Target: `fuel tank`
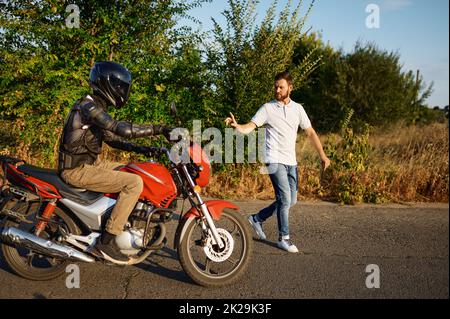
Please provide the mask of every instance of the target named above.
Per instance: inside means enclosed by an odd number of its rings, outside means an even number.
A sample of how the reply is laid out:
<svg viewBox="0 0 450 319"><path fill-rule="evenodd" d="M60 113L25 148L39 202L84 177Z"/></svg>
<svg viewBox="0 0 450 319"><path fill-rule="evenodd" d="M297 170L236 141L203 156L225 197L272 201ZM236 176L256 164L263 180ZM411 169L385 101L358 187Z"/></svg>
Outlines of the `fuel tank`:
<svg viewBox="0 0 450 319"><path fill-rule="evenodd" d="M139 175L142 179L144 183L144 188L142 193L140 199L151 202L156 208L167 208L177 196L178 191L175 183L168 169L163 164L148 162L146 163L133 163L129 164L120 170L122 171Z"/></svg>

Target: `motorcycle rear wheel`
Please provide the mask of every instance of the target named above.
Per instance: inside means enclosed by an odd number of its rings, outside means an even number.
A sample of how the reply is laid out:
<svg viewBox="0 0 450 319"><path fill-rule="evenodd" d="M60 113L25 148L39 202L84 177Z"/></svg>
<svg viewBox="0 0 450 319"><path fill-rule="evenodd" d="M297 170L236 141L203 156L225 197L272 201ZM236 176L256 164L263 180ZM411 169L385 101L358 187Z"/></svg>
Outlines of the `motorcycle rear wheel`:
<svg viewBox="0 0 450 319"><path fill-rule="evenodd" d="M1 243L1 249L5 262L13 272L20 276L30 280L39 281L47 281L61 276L65 271L70 261L41 255L26 248L13 246L7 243ZM32 233L37 223L34 219L34 210L38 209L39 205L27 203L24 203L14 210L17 212L28 216L26 219L34 222L31 224L9 220L5 223L5 227L15 227L23 231ZM56 206L52 219L63 224L68 231L73 234L80 234L80 230L73 220L62 210ZM39 237L48 240L53 240L60 235L56 230L54 226L47 225L44 231L41 232Z"/></svg>
<svg viewBox="0 0 450 319"><path fill-rule="evenodd" d="M229 209L225 209L219 221L215 221L216 228L225 234L228 233L228 237L224 236L224 242L231 235L233 244L229 245L232 250L231 255L226 253L227 246L221 250L217 247L212 246L203 232L201 227L200 220L193 221L187 226L185 235L178 247L179 260L183 269L197 284L207 287L217 287L231 284L239 279L244 273L251 260L253 245L252 237L247 222L243 216L237 211ZM212 254L217 254L219 261L214 262L206 254L205 249L212 249ZM220 260L221 253L225 260Z"/></svg>

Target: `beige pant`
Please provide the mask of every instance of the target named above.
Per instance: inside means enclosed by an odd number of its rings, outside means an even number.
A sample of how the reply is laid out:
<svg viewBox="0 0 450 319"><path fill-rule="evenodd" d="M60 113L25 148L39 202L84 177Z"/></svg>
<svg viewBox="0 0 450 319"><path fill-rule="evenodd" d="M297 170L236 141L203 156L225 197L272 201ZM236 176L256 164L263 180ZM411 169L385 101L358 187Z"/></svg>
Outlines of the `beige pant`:
<svg viewBox="0 0 450 319"><path fill-rule="evenodd" d="M107 193L120 193L117 202L107 223L106 227L106 231L117 236L121 234L130 214L133 210L138 199L143 189L143 182L141 177L137 175L113 170L123 164L104 161L98 161L92 165L85 164L72 170L66 170L62 172L61 177L69 184L73 185L74 187L81 188L96 192Z"/></svg>

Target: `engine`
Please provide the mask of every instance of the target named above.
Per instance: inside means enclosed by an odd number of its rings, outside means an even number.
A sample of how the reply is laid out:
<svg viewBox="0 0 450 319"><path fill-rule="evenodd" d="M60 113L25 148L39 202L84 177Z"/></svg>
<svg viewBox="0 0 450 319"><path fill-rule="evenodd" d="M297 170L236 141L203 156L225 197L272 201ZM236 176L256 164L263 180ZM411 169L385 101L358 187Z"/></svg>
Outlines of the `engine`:
<svg viewBox="0 0 450 319"><path fill-rule="evenodd" d="M147 221L150 220L154 210L153 206L142 202L138 202L135 207L129 218L129 220L125 227L125 231L120 235L116 237L116 241L122 253L123 253L129 256L138 254L141 250L150 240L156 233L156 225L150 225L146 231Z"/></svg>
<svg viewBox="0 0 450 319"><path fill-rule="evenodd" d="M144 249L160 249L166 240L166 230L165 223L169 222L172 218L173 212L171 209L157 209L150 204L142 202L138 202L130 216L123 233L116 237L116 241L122 253L130 256L139 254Z"/></svg>

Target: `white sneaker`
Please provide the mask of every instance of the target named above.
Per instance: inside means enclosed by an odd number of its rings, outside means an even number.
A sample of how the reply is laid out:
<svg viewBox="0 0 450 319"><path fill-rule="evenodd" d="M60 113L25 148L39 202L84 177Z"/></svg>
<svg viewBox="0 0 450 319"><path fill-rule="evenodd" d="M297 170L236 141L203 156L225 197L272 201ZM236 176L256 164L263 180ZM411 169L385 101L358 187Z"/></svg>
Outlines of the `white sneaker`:
<svg viewBox="0 0 450 319"><path fill-rule="evenodd" d="M253 228L258 236L261 240L266 240L266 236L262 228L262 223L258 222L255 221L253 216L251 214L248 219Z"/></svg>
<svg viewBox="0 0 450 319"><path fill-rule="evenodd" d="M283 239L279 241L278 240L277 246L281 249L282 249L291 253L298 253L299 251L297 247L288 239Z"/></svg>

